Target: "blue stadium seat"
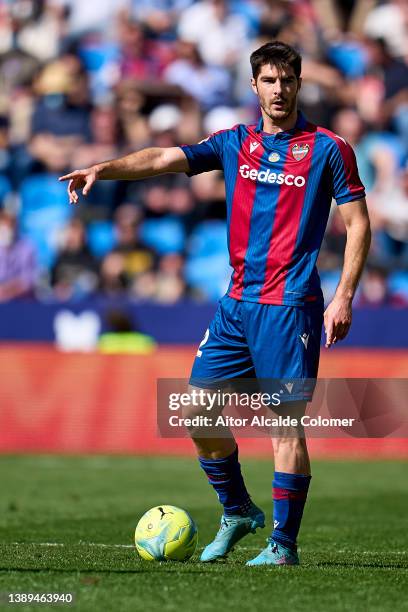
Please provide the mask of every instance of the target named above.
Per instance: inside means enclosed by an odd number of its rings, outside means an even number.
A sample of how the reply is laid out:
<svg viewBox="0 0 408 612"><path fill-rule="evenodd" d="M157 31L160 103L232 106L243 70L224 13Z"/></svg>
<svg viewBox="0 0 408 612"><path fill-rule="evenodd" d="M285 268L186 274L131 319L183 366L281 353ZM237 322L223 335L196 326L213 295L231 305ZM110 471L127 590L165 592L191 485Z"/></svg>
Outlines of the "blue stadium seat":
<svg viewBox="0 0 408 612"><path fill-rule="evenodd" d="M68 200L66 192L66 185L58 182L56 175L48 174L29 176L22 182L21 190L20 232L30 238L36 247L39 264L41 268L49 268L52 264L56 255L62 230L73 213L74 208L68 204Z"/></svg>
<svg viewBox="0 0 408 612"><path fill-rule="evenodd" d="M193 232L190 238L188 246L188 256L185 271L186 280L191 286L200 290L204 296L211 300L217 300L226 292L231 274L226 242L226 222L217 220L209 220L198 225Z"/></svg>
<svg viewBox="0 0 408 612"><path fill-rule="evenodd" d="M113 223L110 221L94 221L89 224L87 234L89 247L94 256L98 258L101 258L114 248L115 242Z"/></svg>
<svg viewBox="0 0 408 612"><path fill-rule="evenodd" d="M364 48L363 44L359 42L350 40L347 41L343 40L340 42L334 42L329 45L328 56L335 66L348 78L353 79L360 77L364 74L368 63L368 55Z"/></svg>
<svg viewBox="0 0 408 612"><path fill-rule="evenodd" d="M227 252L223 253L190 259L186 262L185 271L185 277L188 284L194 288L199 289L203 296L213 301L220 299L226 292L232 271L229 266L229 260Z"/></svg>
<svg viewBox="0 0 408 612"><path fill-rule="evenodd" d="M190 237L188 248L188 252L191 257L197 257L222 253L227 249L226 237L227 233L227 227L225 222L220 220L211 220L202 222L196 226Z"/></svg>
<svg viewBox="0 0 408 612"><path fill-rule="evenodd" d="M403 298L408 301L408 273L405 271L398 271L390 274L388 282L389 284L389 289L391 294Z"/></svg>
<svg viewBox="0 0 408 612"><path fill-rule="evenodd" d="M118 63L120 56L118 46L113 42L89 42L82 42L79 49L79 55L85 66L90 78L90 83L93 97L97 99L107 95L112 86L111 75L112 71L111 67Z"/></svg>
<svg viewBox="0 0 408 612"><path fill-rule="evenodd" d="M185 230L183 224L180 219L172 216L166 216L159 219L148 219L143 222L141 229L141 238L145 244L156 250L161 255L181 252L184 250L185 240Z"/></svg>

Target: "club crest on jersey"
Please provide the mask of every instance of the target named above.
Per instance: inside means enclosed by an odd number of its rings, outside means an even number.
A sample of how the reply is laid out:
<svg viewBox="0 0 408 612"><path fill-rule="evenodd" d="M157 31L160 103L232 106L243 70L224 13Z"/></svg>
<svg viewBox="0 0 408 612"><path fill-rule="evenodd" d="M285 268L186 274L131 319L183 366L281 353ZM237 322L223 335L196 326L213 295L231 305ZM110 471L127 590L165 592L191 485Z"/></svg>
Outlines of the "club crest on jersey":
<svg viewBox="0 0 408 612"><path fill-rule="evenodd" d="M308 144L300 145L296 144L292 146L292 154L295 160L299 161L305 158L308 153L310 148Z"/></svg>
<svg viewBox="0 0 408 612"><path fill-rule="evenodd" d="M273 152L269 155L268 160L271 162L278 162L280 160L280 156L277 152Z"/></svg>

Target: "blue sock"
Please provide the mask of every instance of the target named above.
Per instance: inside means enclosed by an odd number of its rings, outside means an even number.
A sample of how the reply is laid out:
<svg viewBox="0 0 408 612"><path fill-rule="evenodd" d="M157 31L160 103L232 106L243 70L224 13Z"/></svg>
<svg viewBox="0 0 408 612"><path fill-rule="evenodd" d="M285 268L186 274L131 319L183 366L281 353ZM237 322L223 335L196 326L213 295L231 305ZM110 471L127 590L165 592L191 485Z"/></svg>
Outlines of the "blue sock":
<svg viewBox="0 0 408 612"><path fill-rule="evenodd" d="M310 482L311 476L279 472L275 472L273 483L273 509L274 529L272 535L274 541L296 551L296 541L301 522Z"/></svg>
<svg viewBox="0 0 408 612"><path fill-rule="evenodd" d="M209 483L213 486L224 509L225 516L238 515L246 515L251 507L251 500L244 483L238 459L238 447L234 452L226 458L216 459L206 459L199 456L199 461L208 478Z"/></svg>

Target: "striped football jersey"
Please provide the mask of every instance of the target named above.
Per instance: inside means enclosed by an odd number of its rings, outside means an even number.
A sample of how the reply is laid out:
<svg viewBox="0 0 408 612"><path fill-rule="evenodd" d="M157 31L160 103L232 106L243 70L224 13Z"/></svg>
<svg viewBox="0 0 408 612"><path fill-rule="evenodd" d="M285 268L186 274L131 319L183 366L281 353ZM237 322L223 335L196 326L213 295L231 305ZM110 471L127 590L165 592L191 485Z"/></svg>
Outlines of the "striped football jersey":
<svg viewBox="0 0 408 612"><path fill-rule="evenodd" d="M294 306L323 300L316 263L327 223L332 199L339 205L363 198L365 194L358 172L355 156L351 147L343 138L328 130L309 123L300 112L295 128L270 135L262 131L262 118L257 125L237 125L232 128L215 133L196 145L181 146L188 160L191 175L217 169L224 171L226 190L227 222L227 241L233 273L228 291L229 296L238 300Z"/></svg>

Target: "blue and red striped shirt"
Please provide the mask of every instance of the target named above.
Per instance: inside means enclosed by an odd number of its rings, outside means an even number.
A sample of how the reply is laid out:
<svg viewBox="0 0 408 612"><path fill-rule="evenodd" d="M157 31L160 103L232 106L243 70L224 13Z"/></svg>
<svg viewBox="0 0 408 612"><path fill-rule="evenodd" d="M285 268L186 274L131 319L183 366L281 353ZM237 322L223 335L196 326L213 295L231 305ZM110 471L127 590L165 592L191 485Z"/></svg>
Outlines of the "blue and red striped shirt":
<svg viewBox="0 0 408 612"><path fill-rule="evenodd" d="M309 123L300 112L294 129L272 134L262 132L263 122L248 126L240 124L232 128L215 133L199 144L181 147L188 160L191 175L217 169L223 170L225 178L227 211L228 245L233 272L228 292L229 296L238 300L294 306L323 300L316 263L327 223L332 199L341 204L363 198L365 194L358 172L355 156L351 146L339 136L328 130Z"/></svg>

